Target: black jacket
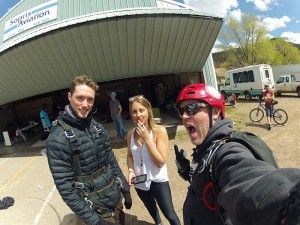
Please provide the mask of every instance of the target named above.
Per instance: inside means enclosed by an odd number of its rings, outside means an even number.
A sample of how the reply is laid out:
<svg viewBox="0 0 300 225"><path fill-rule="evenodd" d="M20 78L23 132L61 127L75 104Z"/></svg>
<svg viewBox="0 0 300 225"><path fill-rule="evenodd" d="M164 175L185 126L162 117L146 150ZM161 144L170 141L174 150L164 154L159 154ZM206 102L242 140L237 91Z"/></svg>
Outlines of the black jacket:
<svg viewBox="0 0 300 225"><path fill-rule="evenodd" d="M120 185L104 197L98 200L107 207L112 208L116 207L115 203L111 206L112 202L120 203L122 196L121 192L125 193L129 192L129 186L118 164L111 148L109 136L106 129L100 124L102 132L98 135L91 121L92 117L82 120L71 116L66 112L60 112L59 117L61 119L66 123L73 128L78 139L77 141L79 148L79 156L82 175L88 175L109 164L111 174L103 178L103 176L98 177L94 184L85 183L85 192L92 192L100 189L108 185L115 176L121 178L124 187L121 190ZM47 141L47 154L49 166L57 188L62 198L75 214L83 220L86 224L91 225L99 224L102 221L98 213L91 209L83 197L82 197L79 189L75 188L75 174L73 164L73 154L68 141L61 126L56 125L52 129Z"/></svg>
<svg viewBox="0 0 300 225"><path fill-rule="evenodd" d="M231 225L271 225L276 224L275 219L278 212L285 203L286 199L291 188L297 181L300 181L300 169L277 169L272 165L262 161L255 159L251 152L244 146L236 142L227 142L220 147L216 152L213 166L213 171L215 182L217 186L214 194L208 183L212 181L209 171L209 166L205 167L204 171L200 173L196 170L192 177L192 182L189 188L183 211L185 225L199 225L203 224L216 225L224 224ZM228 119L218 121L210 130L203 144L197 147L193 155L193 163L203 165L203 160L207 153L207 148L211 145L213 140L219 140L228 135L234 129L232 124ZM214 206L214 196L217 196L217 210L210 209L206 206Z"/></svg>

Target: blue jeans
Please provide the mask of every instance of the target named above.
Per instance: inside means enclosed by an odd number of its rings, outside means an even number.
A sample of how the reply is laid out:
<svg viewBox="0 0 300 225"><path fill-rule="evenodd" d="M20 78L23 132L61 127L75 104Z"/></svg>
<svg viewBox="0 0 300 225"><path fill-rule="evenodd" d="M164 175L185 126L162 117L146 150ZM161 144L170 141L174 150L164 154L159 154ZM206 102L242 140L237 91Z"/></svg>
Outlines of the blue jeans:
<svg viewBox="0 0 300 225"><path fill-rule="evenodd" d="M274 107L273 104L265 104L266 112L266 116L268 117L272 117Z"/></svg>
<svg viewBox="0 0 300 225"><path fill-rule="evenodd" d="M117 132L117 136L120 137L126 137L127 135L127 133L123 124L123 121L121 115L118 117L113 117L112 119L114 123L115 128Z"/></svg>
<svg viewBox="0 0 300 225"><path fill-rule="evenodd" d="M164 215L167 219L171 225L180 225L180 222L177 215L176 214L173 206L171 192L169 184L169 182L155 182L151 182L150 190L146 191L135 188L137 193L139 197L142 201L153 219L154 219L155 223L156 224L160 224L162 221L160 217L158 208L157 207L156 202Z"/></svg>

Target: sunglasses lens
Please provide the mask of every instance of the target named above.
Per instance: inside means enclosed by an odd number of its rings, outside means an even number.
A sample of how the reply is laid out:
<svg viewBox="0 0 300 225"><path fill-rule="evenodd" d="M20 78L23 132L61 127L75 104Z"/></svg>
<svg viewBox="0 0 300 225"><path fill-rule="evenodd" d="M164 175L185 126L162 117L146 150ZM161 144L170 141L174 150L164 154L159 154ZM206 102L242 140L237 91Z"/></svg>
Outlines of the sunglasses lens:
<svg viewBox="0 0 300 225"><path fill-rule="evenodd" d="M186 111L188 115L194 115L198 112L198 108L197 104L190 104L186 106Z"/></svg>
<svg viewBox="0 0 300 225"><path fill-rule="evenodd" d="M193 115L197 114L198 110L198 105L193 103L191 104L189 104L186 106L178 109L178 112L180 116L184 116L183 115L185 111L188 115Z"/></svg>
<svg viewBox="0 0 300 225"><path fill-rule="evenodd" d="M185 111L185 108L178 108L178 112L180 116L184 116L183 115Z"/></svg>

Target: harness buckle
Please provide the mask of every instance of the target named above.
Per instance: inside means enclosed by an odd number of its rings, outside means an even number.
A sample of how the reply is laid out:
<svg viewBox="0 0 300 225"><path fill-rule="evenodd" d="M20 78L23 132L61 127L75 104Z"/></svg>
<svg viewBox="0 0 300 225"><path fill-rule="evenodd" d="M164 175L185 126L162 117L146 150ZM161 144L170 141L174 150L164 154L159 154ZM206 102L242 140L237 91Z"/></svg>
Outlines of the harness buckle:
<svg viewBox="0 0 300 225"><path fill-rule="evenodd" d="M80 182L75 182L75 188L79 189L83 189L84 187L84 183Z"/></svg>
<svg viewBox="0 0 300 225"><path fill-rule="evenodd" d="M102 211L98 209L95 211L103 218L107 218L115 216L115 213L112 211L102 210ZM105 212L103 214L103 211L107 211Z"/></svg>
<svg viewBox="0 0 300 225"><path fill-rule="evenodd" d="M86 197L84 198L87 203L92 210L93 208L93 202L91 201Z"/></svg>
<svg viewBox="0 0 300 225"><path fill-rule="evenodd" d="M95 131L96 129L97 134L101 134L102 132L102 130L99 124L95 125L94 124Z"/></svg>
<svg viewBox="0 0 300 225"><path fill-rule="evenodd" d="M64 132L66 137L69 139L75 138L76 136L74 131L72 130L67 130L69 131L65 130Z"/></svg>
<svg viewBox="0 0 300 225"><path fill-rule="evenodd" d="M52 126L56 126L58 124L57 120L55 120L52 122Z"/></svg>
<svg viewBox="0 0 300 225"><path fill-rule="evenodd" d="M99 124L98 124L94 126L95 129L99 134L102 130Z"/></svg>

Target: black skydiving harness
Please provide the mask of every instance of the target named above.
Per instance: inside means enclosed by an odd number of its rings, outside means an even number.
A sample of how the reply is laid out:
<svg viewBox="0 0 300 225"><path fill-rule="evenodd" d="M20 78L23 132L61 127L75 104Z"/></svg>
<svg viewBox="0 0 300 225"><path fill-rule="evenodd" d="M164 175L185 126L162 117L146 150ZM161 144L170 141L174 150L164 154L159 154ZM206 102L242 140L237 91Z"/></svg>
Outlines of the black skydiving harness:
<svg viewBox="0 0 300 225"><path fill-rule="evenodd" d="M101 199L111 192L116 183L117 182L122 184L119 178L113 180L109 185L104 188L97 190L93 192L88 192L84 191L84 183L89 183L95 185L95 180L109 170L110 166L109 164L90 174L86 175L82 175L79 156L78 139L72 127L67 124L61 119L57 118L57 120L53 122L54 127L57 125L61 126L67 139L68 139L70 147L73 152L73 165L76 178L75 188L79 189L81 194L91 209L93 209L100 214L103 218L114 216L114 211L104 206L98 202L92 200L97 199ZM98 136L102 135L103 132L100 125L93 118L92 121L93 126Z"/></svg>

